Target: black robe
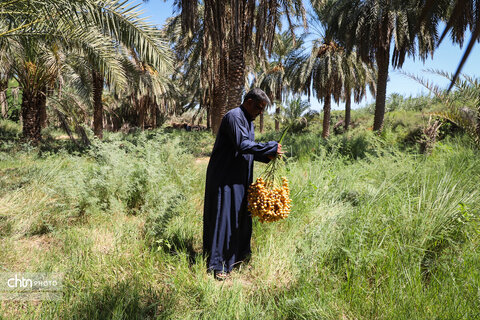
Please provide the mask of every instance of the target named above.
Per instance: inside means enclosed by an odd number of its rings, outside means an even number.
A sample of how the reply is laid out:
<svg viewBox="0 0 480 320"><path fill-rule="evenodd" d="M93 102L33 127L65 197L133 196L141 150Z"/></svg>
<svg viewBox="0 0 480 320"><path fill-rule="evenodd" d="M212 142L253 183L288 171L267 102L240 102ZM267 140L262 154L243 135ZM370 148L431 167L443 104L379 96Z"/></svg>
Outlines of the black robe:
<svg viewBox="0 0 480 320"><path fill-rule="evenodd" d="M234 265L247 257L251 252L250 243L252 231L252 219L250 214L247 210L246 192L253 179L253 161L269 162L268 155L275 156L279 144L273 140L267 143L254 143L254 125L249 115L242 105L226 113L221 122L207 170L205 194L203 226L203 251L207 258L207 266L209 270L230 272Z"/></svg>

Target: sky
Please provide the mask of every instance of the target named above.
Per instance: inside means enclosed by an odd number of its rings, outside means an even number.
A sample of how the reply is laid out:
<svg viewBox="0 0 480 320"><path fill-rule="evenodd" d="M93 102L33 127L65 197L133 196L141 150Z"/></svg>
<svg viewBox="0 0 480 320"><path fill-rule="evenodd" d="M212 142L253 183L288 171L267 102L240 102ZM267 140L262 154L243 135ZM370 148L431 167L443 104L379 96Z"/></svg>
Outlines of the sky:
<svg viewBox="0 0 480 320"><path fill-rule="evenodd" d="M402 74L401 71L417 75L426 79L435 84L445 88L449 86L449 81L443 78L424 71L428 69L435 69L445 71L451 73L455 72L462 57L470 36L468 33L463 49L456 44L453 44L447 36L434 53L433 59L429 58L424 62L417 58L407 57L404 64L401 69L394 69L390 66L389 73L389 81L387 84L387 97L393 93L398 93L406 97L411 96L415 97L424 94L428 94L428 90L418 83ZM164 24L166 19L174 14L173 0L150 0L140 6L144 12L143 16L153 23L160 27ZM461 72L471 76L480 77L480 43L476 43L467 61ZM351 103L353 108L358 108L370 103L374 102L374 98L370 94L358 104ZM322 107L322 103L317 101L316 97L311 97L311 109L321 111ZM336 105L332 104L332 109L344 109L344 104ZM440 27L439 33L443 32L443 27Z"/></svg>

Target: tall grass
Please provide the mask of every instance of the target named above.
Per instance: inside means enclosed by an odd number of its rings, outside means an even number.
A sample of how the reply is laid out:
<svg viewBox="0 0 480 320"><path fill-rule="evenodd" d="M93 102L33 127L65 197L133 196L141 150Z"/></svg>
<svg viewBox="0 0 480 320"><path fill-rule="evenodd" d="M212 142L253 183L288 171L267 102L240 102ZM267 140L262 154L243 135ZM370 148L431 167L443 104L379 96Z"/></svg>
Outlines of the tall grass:
<svg viewBox="0 0 480 320"><path fill-rule="evenodd" d="M453 139L440 143L431 156L425 157L398 147L395 136L378 137L367 133L344 136L321 142L314 133L289 138L283 143L292 156L285 169L290 182L293 209L288 219L270 224L254 223L251 260L235 269L230 280L220 283L207 274L201 247L203 198L206 161L198 161L185 149L184 136L175 138L173 133L155 132L125 137L118 135L107 136L106 142L95 142L88 154L80 155L58 152L38 157L34 152L12 155L12 160L0 168L3 177L0 198L0 230L1 234L0 263L5 270L65 272L63 300L56 302L1 302L4 318L44 319L347 319L474 319L479 317L480 260L478 255L480 202L477 187L480 175L479 155L463 140ZM200 135L191 139L189 143L211 139ZM263 164L257 164L256 173L263 171Z"/></svg>

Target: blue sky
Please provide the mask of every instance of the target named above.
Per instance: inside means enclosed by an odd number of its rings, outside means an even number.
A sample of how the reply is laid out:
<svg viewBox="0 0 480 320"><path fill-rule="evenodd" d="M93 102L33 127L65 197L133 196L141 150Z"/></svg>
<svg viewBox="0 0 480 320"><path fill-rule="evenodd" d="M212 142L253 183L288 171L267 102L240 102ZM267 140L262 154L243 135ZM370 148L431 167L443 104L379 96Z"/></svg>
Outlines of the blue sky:
<svg viewBox="0 0 480 320"><path fill-rule="evenodd" d="M455 71L463 55L465 48L461 49L458 45L453 45L447 37L434 53L434 57L428 59L424 62L417 58L407 58L401 70L410 73L416 74L441 86L447 87L449 83L446 79L427 73L422 70L431 69L436 69L452 73ZM387 85L387 96L393 93L398 93L407 96L416 96L429 93L426 89L417 82L406 77L397 70L390 68L389 73L389 81ZM162 26L167 18L173 15L173 0L151 0L147 3L141 5L146 17L152 22L160 26ZM462 72L471 76L480 77L480 45L478 42L470 54L470 56L462 70ZM320 111L322 108L322 104L312 97L311 102L312 109ZM374 101L374 97L368 96L358 105L354 105L353 107L363 106ZM343 109L344 105L342 104L332 107L335 109ZM443 29L438 30L441 33Z"/></svg>

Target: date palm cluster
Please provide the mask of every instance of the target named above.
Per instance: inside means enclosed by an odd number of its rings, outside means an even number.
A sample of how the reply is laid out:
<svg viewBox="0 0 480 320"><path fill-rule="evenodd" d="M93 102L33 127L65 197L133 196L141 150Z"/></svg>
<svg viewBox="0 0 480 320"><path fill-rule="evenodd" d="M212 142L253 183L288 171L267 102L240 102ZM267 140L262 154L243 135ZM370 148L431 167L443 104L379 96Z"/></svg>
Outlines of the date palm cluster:
<svg viewBox="0 0 480 320"><path fill-rule="evenodd" d="M289 184L286 177L282 177L282 185L275 187L274 179L268 179L264 180L262 177L258 177L256 181L250 186L247 197L248 203L248 208L252 215L257 217L260 222L272 222L284 219L290 214L291 204Z"/></svg>
<svg viewBox="0 0 480 320"><path fill-rule="evenodd" d="M279 154L275 158L270 161L264 173L253 182L248 190L247 196L248 210L262 222L273 222L287 218L290 213L291 205L290 192L288 180L286 177L282 177L278 176L279 168L283 163ZM279 141L280 145L285 135L289 128L288 126L284 131Z"/></svg>

